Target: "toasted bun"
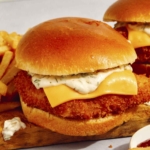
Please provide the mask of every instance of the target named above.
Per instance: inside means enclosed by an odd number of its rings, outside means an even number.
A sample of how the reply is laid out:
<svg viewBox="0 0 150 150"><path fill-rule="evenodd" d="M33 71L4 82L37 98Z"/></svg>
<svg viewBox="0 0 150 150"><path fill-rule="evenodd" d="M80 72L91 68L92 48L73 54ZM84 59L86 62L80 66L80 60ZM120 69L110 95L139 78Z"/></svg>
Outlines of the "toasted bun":
<svg viewBox="0 0 150 150"><path fill-rule="evenodd" d="M104 21L112 21L129 22L150 22L150 0L118 0L110 6L106 11L103 18Z"/></svg>
<svg viewBox="0 0 150 150"><path fill-rule="evenodd" d="M84 136L97 135L101 134L106 133L110 130L117 126L118 126L129 120L130 120L133 115L134 109L130 109L125 113L118 115L111 116L103 118L86 120L69 120L55 116L39 109L30 107L25 104L21 98L21 103L24 115L28 120L28 121L33 123L39 126L52 130L52 131L67 135L80 136Z"/></svg>
<svg viewBox="0 0 150 150"><path fill-rule="evenodd" d="M132 148L128 150L150 150L150 149L149 145L148 147L144 147Z"/></svg>
<svg viewBox="0 0 150 150"><path fill-rule="evenodd" d="M69 17L67 18L60 18L47 21L36 26L30 29L22 38L19 43L18 47L16 51L16 61L17 67L23 70L28 71L34 73L45 75L65 75L82 73L89 72L93 72L96 70L111 68L122 65L134 62L136 58L136 54L134 50L127 40L116 31L105 23L89 19L83 18Z"/></svg>

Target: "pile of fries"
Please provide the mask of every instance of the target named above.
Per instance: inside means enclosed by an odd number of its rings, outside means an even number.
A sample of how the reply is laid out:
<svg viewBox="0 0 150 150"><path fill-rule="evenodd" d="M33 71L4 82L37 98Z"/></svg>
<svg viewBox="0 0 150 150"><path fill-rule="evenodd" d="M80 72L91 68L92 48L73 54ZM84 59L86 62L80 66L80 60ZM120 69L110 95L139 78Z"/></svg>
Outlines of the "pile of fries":
<svg viewBox="0 0 150 150"><path fill-rule="evenodd" d="M14 76L18 73L19 69L18 70L15 66L15 51L17 47L19 40L20 42L21 36L15 32L9 34L8 32L4 31L0 31L0 98L1 100L1 96L6 96L6 94L10 92L12 89L12 82L14 78Z"/></svg>

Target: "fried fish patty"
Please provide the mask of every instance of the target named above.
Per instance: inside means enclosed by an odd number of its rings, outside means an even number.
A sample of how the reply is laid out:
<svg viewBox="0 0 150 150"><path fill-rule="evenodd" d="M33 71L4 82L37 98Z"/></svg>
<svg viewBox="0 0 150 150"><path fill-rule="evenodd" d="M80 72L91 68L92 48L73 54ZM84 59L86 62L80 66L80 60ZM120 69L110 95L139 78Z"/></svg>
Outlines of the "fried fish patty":
<svg viewBox="0 0 150 150"><path fill-rule="evenodd" d="M55 115L61 117L72 119L89 119L93 118L104 117L113 114L118 114L122 113L127 110L127 109L150 100L150 79L143 75L136 75L137 80L138 84L138 95L131 96L115 95L106 95L98 97L92 99L82 100L72 100L68 102L62 104L53 108L51 106L42 88L40 89L36 89L34 85L33 85L31 81L31 77L25 72L24 71L20 71L17 76L15 80L15 85L22 99L28 106L37 108L45 111Z"/></svg>

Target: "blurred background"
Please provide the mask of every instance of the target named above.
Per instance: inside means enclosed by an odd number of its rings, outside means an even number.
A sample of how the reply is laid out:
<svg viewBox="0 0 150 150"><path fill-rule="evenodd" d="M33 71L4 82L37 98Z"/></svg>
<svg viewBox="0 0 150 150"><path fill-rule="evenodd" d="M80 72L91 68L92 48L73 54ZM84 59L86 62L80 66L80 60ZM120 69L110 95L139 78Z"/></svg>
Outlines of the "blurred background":
<svg viewBox="0 0 150 150"><path fill-rule="evenodd" d="M0 0L0 29L3 30L8 30L6 31L11 32L15 31L21 34L22 34L31 27L43 21L45 21L53 18L67 16L75 16L91 18L99 20L102 20L104 13L106 10L115 0L106 0L108 1L100 0L50 0ZM109 23L107 24L113 25L113 23Z"/></svg>

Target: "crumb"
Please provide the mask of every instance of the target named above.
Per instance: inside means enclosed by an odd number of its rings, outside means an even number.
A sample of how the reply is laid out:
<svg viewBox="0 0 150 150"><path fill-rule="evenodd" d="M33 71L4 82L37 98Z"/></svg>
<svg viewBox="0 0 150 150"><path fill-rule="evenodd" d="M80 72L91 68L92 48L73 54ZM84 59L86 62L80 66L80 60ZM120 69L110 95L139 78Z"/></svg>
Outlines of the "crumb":
<svg viewBox="0 0 150 150"><path fill-rule="evenodd" d="M109 145L109 148L112 148L112 145Z"/></svg>

